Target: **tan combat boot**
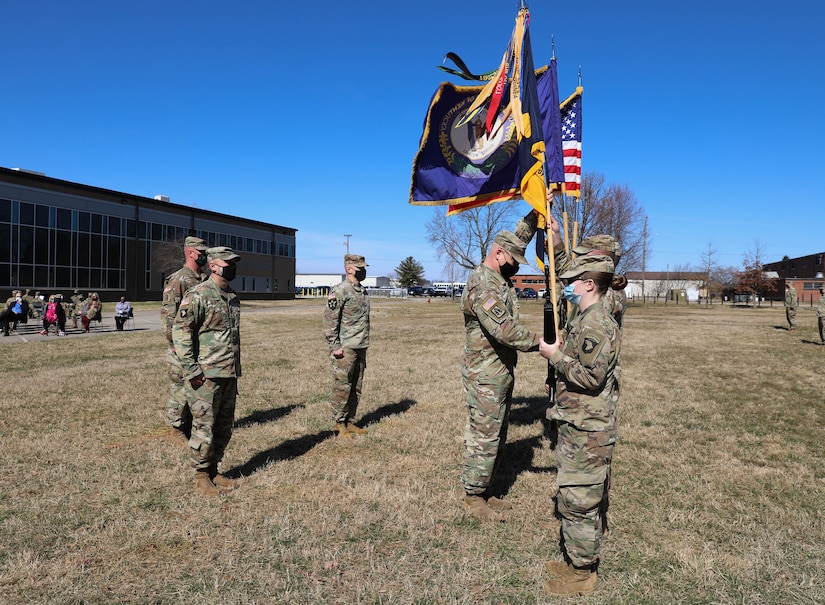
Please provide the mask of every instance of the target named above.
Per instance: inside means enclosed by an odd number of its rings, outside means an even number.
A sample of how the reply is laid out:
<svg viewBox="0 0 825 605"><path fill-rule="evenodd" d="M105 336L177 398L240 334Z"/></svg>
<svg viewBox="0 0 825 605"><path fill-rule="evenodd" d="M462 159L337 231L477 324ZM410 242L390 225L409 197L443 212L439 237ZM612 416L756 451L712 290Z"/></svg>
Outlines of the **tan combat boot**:
<svg viewBox="0 0 825 605"><path fill-rule="evenodd" d="M238 486L238 482L218 472L216 466L209 469L209 474L211 479L215 486L223 493L235 490Z"/></svg>
<svg viewBox="0 0 825 605"><path fill-rule="evenodd" d="M203 470L196 471L196 489L201 495L210 496L216 496L220 494L220 490L218 488L212 481L207 471Z"/></svg>
<svg viewBox="0 0 825 605"><path fill-rule="evenodd" d="M589 566L585 568L576 568L569 565L569 570L556 579L542 583L545 593L551 596L569 596L573 595L588 596L592 595L598 582L598 577L595 571Z"/></svg>
<svg viewBox="0 0 825 605"><path fill-rule="evenodd" d="M354 437L354 433L350 432L347 427L347 424L343 422L338 422L335 426L335 430L338 437L346 438L350 438Z"/></svg>
<svg viewBox="0 0 825 605"><path fill-rule="evenodd" d="M497 512L503 512L512 509L512 505L510 503L503 500L495 496L490 496L486 501L488 506L493 510Z"/></svg>
<svg viewBox="0 0 825 605"><path fill-rule="evenodd" d="M368 430L364 428L358 426L352 423L348 423L346 426L349 433L360 435L367 434Z"/></svg>
<svg viewBox="0 0 825 605"><path fill-rule="evenodd" d="M465 510L478 520L484 522L505 522L504 516L494 511L487 503L481 495L468 495L464 496L463 502Z"/></svg>

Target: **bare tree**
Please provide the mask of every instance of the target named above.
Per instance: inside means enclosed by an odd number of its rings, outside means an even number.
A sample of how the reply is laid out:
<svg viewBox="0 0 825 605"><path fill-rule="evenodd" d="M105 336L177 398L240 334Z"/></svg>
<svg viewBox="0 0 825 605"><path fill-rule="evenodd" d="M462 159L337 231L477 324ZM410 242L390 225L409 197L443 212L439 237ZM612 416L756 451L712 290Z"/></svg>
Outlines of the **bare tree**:
<svg viewBox="0 0 825 605"><path fill-rule="evenodd" d="M704 274L705 301L707 306L712 295L720 293L721 289L717 286L713 286L711 280L717 266L717 259L718 251L715 246L713 240L709 239L707 244L707 248L701 253L701 263Z"/></svg>
<svg viewBox="0 0 825 605"><path fill-rule="evenodd" d="M487 254L497 233L503 229L512 230L518 217L516 209L523 208L526 214L529 209L519 202L512 201L491 204L477 208L470 209L453 216L446 216L444 209L436 208L432 217L425 226L428 241L435 246L439 259L445 262L445 272L452 274L456 266L466 270L471 270L477 266Z"/></svg>
<svg viewBox="0 0 825 605"><path fill-rule="evenodd" d="M645 214L634 193L627 185L605 185L604 175L593 173L587 173L582 177L581 196L578 202L566 202L554 206L554 214L561 225L561 215L564 210L579 222L577 239L599 234L607 234L616 238L622 246L622 257L617 268L618 273L641 268L646 250L646 232L644 226Z"/></svg>
<svg viewBox="0 0 825 605"><path fill-rule="evenodd" d="M765 294L772 293L775 287L775 280L767 278L763 269L762 259L764 252L764 244L759 240L755 240L753 249L745 253L743 261L743 270L739 275L737 291L741 293L745 293L752 294L758 302L760 295L764 297Z"/></svg>

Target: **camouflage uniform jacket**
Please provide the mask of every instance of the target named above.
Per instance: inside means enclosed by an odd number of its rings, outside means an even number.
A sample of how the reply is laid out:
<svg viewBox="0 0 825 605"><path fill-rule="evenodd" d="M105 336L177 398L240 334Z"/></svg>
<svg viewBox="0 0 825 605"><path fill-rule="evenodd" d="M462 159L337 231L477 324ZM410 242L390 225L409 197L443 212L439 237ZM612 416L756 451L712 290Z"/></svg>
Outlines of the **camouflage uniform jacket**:
<svg viewBox="0 0 825 605"><path fill-rule="evenodd" d="M342 348L355 349L366 349L369 345L370 315L370 305L369 298L363 286L346 280L332 287L328 299L323 318L323 329L330 351L335 351Z"/></svg>
<svg viewBox="0 0 825 605"><path fill-rule="evenodd" d="M512 372L517 362L517 351L528 351L534 348L538 341L538 335L519 325L519 309L514 287L497 272L482 264L475 268L468 279L462 295L461 306L464 314L465 334L465 344L461 370L466 376L469 372L491 376Z"/></svg>
<svg viewBox="0 0 825 605"><path fill-rule="evenodd" d="M168 276L164 284L163 299L161 310L161 326L171 347L172 344L172 327L180 304L187 290L204 281L206 276L202 274L196 273L189 267L185 266Z"/></svg>
<svg viewBox="0 0 825 605"><path fill-rule="evenodd" d="M796 309L798 305L798 296L796 290L791 288L786 291L784 304L786 308Z"/></svg>
<svg viewBox="0 0 825 605"><path fill-rule="evenodd" d="M240 348L240 302L235 292L231 288L225 292L211 278L190 289L181 301L172 329L173 344L184 371L184 378L188 380L202 373L207 377L227 378L241 376Z"/></svg>
<svg viewBox="0 0 825 605"><path fill-rule="evenodd" d="M549 418L569 423L582 431L604 431L615 430L617 425L617 407L619 395L620 369L619 360L621 336L618 325L602 304L595 303L573 319L561 350L551 356L550 362L557 371L557 405L547 410Z"/></svg>
<svg viewBox="0 0 825 605"><path fill-rule="evenodd" d="M816 310L817 317L821 318L825 318L825 296L823 296L819 299Z"/></svg>

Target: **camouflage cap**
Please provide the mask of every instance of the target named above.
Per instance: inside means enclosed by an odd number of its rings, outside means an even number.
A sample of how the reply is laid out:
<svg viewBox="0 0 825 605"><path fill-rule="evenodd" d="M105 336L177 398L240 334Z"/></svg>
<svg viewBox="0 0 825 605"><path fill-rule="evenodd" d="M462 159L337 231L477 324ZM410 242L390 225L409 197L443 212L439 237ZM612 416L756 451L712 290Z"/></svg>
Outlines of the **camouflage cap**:
<svg viewBox="0 0 825 605"><path fill-rule="evenodd" d="M613 274L615 270L613 262L610 257L603 255L583 255L574 259L569 269L558 276L562 279L568 280L578 276L586 272L600 272Z"/></svg>
<svg viewBox="0 0 825 605"><path fill-rule="evenodd" d="M517 262L521 264L528 264L524 254L528 243L523 240L510 231L503 230L498 233L493 242L510 253Z"/></svg>
<svg viewBox="0 0 825 605"><path fill-rule="evenodd" d="M207 249L208 260L211 261L220 259L228 262L233 260L238 261L242 258L229 247L213 247Z"/></svg>
<svg viewBox="0 0 825 605"><path fill-rule="evenodd" d="M208 247L206 243L203 239L191 236L185 238L184 247L189 247L194 248L200 250L207 250Z"/></svg>
<svg viewBox="0 0 825 605"><path fill-rule="evenodd" d="M621 256L621 247L618 241L612 236L604 234L592 236L583 239L572 251L577 254L587 254L595 250L611 253L617 256Z"/></svg>
<svg viewBox="0 0 825 605"><path fill-rule="evenodd" d="M364 268L369 266L366 262L364 256L360 255L350 254L346 254L344 258L345 265L353 265L357 267Z"/></svg>

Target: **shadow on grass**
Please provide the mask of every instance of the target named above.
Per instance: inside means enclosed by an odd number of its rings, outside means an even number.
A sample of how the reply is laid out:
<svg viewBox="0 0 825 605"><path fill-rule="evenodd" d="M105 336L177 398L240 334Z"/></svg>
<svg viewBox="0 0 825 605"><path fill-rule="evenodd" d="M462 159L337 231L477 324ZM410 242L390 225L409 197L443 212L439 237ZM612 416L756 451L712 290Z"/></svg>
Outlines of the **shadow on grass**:
<svg viewBox="0 0 825 605"><path fill-rule="evenodd" d="M510 424L517 425L530 425L540 420L543 428L542 433L532 437L510 442L506 442L499 453L499 464L489 490L490 495L505 496L514 484L520 474L526 471L538 473L556 473L556 464L541 465L535 462L536 450L542 446L542 440L547 437L555 448L556 434L552 423L546 419L547 400L544 396L535 398L514 399L510 413Z"/></svg>
<svg viewBox="0 0 825 605"><path fill-rule="evenodd" d="M805 339L800 340L803 344L807 344L812 345L821 346L823 343L816 341Z"/></svg>
<svg viewBox="0 0 825 605"><path fill-rule="evenodd" d="M276 421L290 414L294 409L306 407L303 405L298 405L294 404L264 411L257 411L243 418L235 420L232 428L244 428L256 424L272 422Z"/></svg>
<svg viewBox="0 0 825 605"><path fill-rule="evenodd" d="M286 441L279 445L254 455L245 463L229 470L224 474L235 479L241 476L249 476L273 462L295 459L305 454L324 441L335 436L335 431L329 430L314 434L306 435ZM365 426L377 423L383 418L402 413L411 408L416 402L412 400L405 399L395 403L385 405L362 417L359 422L360 426ZM270 421L283 416L296 406L286 406L286 407L253 414L236 422L236 427L242 423L250 424L261 420L250 420L258 416L266 416L266 420Z"/></svg>

